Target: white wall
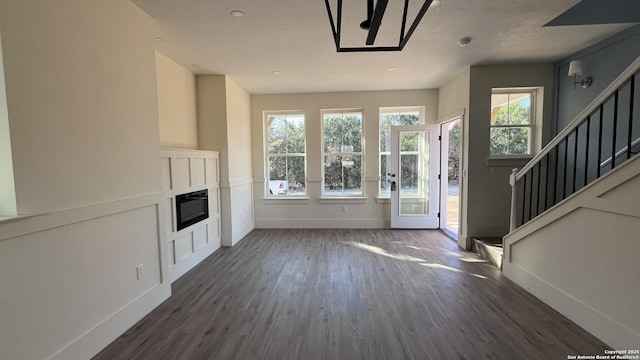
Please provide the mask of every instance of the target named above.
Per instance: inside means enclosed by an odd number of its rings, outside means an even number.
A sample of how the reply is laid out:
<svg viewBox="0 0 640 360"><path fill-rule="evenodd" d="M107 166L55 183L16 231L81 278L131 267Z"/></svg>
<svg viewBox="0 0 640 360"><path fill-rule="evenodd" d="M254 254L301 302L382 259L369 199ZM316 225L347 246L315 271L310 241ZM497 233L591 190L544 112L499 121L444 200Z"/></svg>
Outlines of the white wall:
<svg viewBox="0 0 640 360"><path fill-rule="evenodd" d="M553 75L553 64L523 64L521 65L498 65L472 66L470 70L470 90L467 140L468 152L468 171L467 233L468 237L501 237L509 232L511 189L509 185L509 176L513 168L523 166L528 161L494 161L488 166L489 151L490 111L492 88L526 87L544 87L543 99L544 103L543 120L543 134L549 133L551 119Z"/></svg>
<svg viewBox="0 0 640 360"><path fill-rule="evenodd" d="M461 171L460 216L458 243L460 247L467 249L471 248L471 240L468 235L467 230L468 184L467 168L469 152L469 143L467 140L469 137L468 115L470 90L470 68L465 68L462 72L440 88L438 91L438 121L447 121L456 116L461 116L463 133L462 134L462 146Z"/></svg>
<svg viewBox="0 0 640 360"><path fill-rule="evenodd" d="M251 104L249 94L232 81L229 77L218 75L197 76L199 142L202 149L220 151L220 180L222 231L222 246L233 246L254 228L252 183L251 132Z"/></svg>
<svg viewBox="0 0 640 360"><path fill-rule="evenodd" d="M196 88L195 75L185 68L179 65L159 52L155 52L156 66L160 144L164 147L175 148L198 149L196 98Z"/></svg>
<svg viewBox="0 0 640 360"><path fill-rule="evenodd" d="M437 90L409 90L403 91L350 92L330 93L251 95L252 140L256 228L389 228L389 205L387 201L377 201L379 174L379 107L424 106L426 123L436 123L438 108ZM366 200L320 200L322 175L321 140L321 109L359 108L364 109L365 192ZM304 111L306 120L307 182L308 200L279 200L265 199L264 126L263 111L288 110ZM347 204L348 212L342 212L342 204Z"/></svg>
<svg viewBox="0 0 640 360"><path fill-rule="evenodd" d="M39 215L0 222L0 359L88 359L169 296L163 235L157 230L165 225L157 213L164 214L161 192L158 113L152 19L128 0L96 1L60 0L53 2L0 0L0 22L18 213ZM144 279L136 280L136 266L144 264Z"/></svg>
<svg viewBox="0 0 640 360"><path fill-rule="evenodd" d="M504 238L505 255L502 269L506 276L615 349L635 349L640 343L640 314L638 308L640 293L637 288L640 281L640 244L637 238L640 221L640 158L636 157L622 165L526 225L519 228Z"/></svg>
<svg viewBox="0 0 640 360"><path fill-rule="evenodd" d="M3 33L3 47L18 213L29 214L72 208L160 191L159 168L158 123L152 26L150 18L131 3L123 0L105 3L90 3L67 0L58 2L6 1L0 2L0 23Z"/></svg>
<svg viewBox="0 0 640 360"><path fill-rule="evenodd" d="M15 195L15 189L10 137L8 112L6 98L6 92L4 74L4 69L2 49L2 35L0 32L0 216L13 216L17 215L17 211Z"/></svg>

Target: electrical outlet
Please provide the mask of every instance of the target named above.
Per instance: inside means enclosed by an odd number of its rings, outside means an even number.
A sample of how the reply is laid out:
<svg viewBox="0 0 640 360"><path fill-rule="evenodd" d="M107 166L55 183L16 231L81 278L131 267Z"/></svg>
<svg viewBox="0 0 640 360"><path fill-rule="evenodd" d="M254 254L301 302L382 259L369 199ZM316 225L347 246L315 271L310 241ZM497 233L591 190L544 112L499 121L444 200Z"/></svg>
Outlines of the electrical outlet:
<svg viewBox="0 0 640 360"><path fill-rule="evenodd" d="M143 264L141 264L137 266L136 269L137 280L139 280L143 278L144 276L144 271Z"/></svg>
<svg viewBox="0 0 640 360"><path fill-rule="evenodd" d="M342 205L342 212L348 212L348 209L347 205Z"/></svg>

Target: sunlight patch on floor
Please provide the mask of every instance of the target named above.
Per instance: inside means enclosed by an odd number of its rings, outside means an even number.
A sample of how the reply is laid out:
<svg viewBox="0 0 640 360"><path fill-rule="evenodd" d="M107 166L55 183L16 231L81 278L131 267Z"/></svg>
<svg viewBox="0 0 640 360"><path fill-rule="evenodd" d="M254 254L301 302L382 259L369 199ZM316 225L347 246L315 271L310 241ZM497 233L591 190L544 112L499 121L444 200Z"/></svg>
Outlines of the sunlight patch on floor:
<svg viewBox="0 0 640 360"><path fill-rule="evenodd" d="M474 254L468 254L453 252L449 252L446 254L456 257L462 261L464 261L470 263L487 263L488 261Z"/></svg>
<svg viewBox="0 0 640 360"><path fill-rule="evenodd" d="M368 251L372 253L397 260L415 262L421 263L420 265L434 269L441 269L458 273L470 275L482 279L487 279L487 277L479 274L472 273L448 266L435 263L427 263L426 260L407 255L390 253L388 251L376 246L365 244L353 241L343 241L344 244L357 248ZM458 253L449 252L449 254L455 255L465 262L485 262L480 259L470 258L465 259ZM478 261L471 261L476 260Z"/></svg>
<svg viewBox="0 0 640 360"><path fill-rule="evenodd" d="M419 265L425 266L430 268L441 269L442 269L454 272L467 274L475 277L483 279L487 279L487 277L482 275L477 274L464 271L459 269L444 265L435 263L422 263Z"/></svg>
<svg viewBox="0 0 640 360"><path fill-rule="evenodd" d="M406 261L419 262L425 262L425 260L407 255L399 254L393 254L381 248L374 246L356 242L352 241L342 242L347 245L362 249L380 255L398 260Z"/></svg>

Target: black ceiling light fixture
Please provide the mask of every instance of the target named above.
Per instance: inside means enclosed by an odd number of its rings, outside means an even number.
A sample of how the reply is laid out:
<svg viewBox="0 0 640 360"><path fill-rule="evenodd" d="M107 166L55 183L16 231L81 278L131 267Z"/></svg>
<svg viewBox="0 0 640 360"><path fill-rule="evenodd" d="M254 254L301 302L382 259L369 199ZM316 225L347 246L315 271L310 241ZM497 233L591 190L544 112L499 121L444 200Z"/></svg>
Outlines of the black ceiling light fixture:
<svg viewBox="0 0 640 360"><path fill-rule="evenodd" d="M402 22L399 31L399 36L398 45L386 46L374 46L389 0L366 0L367 6L367 18L359 24L360 28L367 31L366 46L343 47L341 43L343 12L343 0L337 0L336 8L334 10L336 13L336 19L334 19L332 8L330 4L330 0L325 0L330 24L336 47L337 52L365 52L388 51L401 51L404 47L434 0L425 0L405 34L409 5L409 0L404 0L404 5L402 13ZM349 2L363 0L346 0Z"/></svg>

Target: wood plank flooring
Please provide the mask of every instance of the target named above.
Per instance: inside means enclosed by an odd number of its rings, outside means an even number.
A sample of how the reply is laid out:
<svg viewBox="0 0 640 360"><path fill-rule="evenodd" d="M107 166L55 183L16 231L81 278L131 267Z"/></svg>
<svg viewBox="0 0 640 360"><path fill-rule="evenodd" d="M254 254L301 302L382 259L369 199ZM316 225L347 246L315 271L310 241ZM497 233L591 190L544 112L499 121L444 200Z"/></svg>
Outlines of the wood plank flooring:
<svg viewBox="0 0 640 360"><path fill-rule="evenodd" d="M437 231L393 230L255 230L234 247L221 249L173 284L173 296L97 355L95 360L132 359L305 359L566 359L569 354L602 354L607 346L502 276L500 271L471 253L460 250L455 243Z"/></svg>

